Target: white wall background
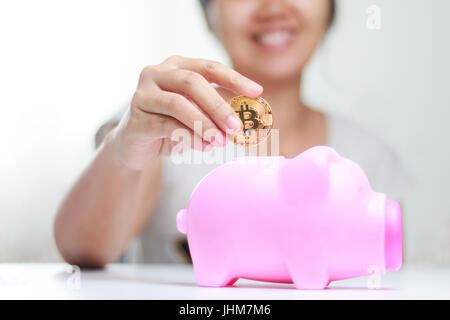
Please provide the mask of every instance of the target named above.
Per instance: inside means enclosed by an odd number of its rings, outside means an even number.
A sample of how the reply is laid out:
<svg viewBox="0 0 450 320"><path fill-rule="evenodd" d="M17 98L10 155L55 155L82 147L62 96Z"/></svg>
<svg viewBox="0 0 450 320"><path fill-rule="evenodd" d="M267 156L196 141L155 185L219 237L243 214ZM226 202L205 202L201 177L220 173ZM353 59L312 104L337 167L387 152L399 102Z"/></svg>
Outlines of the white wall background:
<svg viewBox="0 0 450 320"><path fill-rule="evenodd" d="M58 204L73 181L93 156L93 137L98 125L128 101L135 88L140 70L146 65L158 63L171 54L216 59L227 63L225 54L207 31L196 0L0 0L0 153L0 261L54 261L60 259L53 242L52 223ZM309 67L304 90L308 101L321 109L344 114L370 127L396 149L414 177L416 187L405 211L407 260L411 262L450 265L450 130L447 122L450 118L449 61L450 2L446 0L337 0L339 5L338 21L328 40ZM366 8L375 3L382 9L382 29L375 31L366 28Z"/></svg>

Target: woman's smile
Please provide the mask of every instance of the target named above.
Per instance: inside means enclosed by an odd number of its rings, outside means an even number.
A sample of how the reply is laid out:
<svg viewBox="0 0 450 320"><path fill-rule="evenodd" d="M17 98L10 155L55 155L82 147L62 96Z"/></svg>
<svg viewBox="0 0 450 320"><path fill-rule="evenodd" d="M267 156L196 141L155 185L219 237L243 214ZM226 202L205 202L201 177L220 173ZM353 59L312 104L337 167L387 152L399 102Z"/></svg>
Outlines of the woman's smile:
<svg viewBox="0 0 450 320"><path fill-rule="evenodd" d="M287 48L292 42L294 37L294 33L292 30L285 27L271 27L256 33L252 37L252 42L264 50L272 52L275 51L280 51Z"/></svg>

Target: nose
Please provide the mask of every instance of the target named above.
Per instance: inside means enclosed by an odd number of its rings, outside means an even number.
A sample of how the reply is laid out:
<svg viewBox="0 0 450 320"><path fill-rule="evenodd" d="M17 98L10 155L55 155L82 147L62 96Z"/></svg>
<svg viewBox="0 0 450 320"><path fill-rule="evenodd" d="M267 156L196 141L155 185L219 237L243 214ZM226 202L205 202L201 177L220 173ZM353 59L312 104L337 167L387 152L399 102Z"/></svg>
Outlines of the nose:
<svg viewBox="0 0 450 320"><path fill-rule="evenodd" d="M289 12L289 6L286 0L260 0L258 9L257 16L260 20L264 21L268 21L285 18Z"/></svg>

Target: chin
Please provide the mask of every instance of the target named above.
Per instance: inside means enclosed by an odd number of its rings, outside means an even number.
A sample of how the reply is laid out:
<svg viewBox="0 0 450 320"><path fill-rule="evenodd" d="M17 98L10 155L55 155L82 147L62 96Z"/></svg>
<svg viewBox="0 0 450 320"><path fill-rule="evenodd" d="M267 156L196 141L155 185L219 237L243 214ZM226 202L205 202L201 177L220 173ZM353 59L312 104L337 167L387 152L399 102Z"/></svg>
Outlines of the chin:
<svg viewBox="0 0 450 320"><path fill-rule="evenodd" d="M262 85L269 82L278 82L288 80L292 81L300 78L302 73L303 65L299 63L299 60L288 60L280 61L280 59L256 59L244 65L247 66L244 68L246 76L257 82L261 82Z"/></svg>
<svg viewBox="0 0 450 320"><path fill-rule="evenodd" d="M278 48L266 47L253 43L244 42L239 46L240 52L234 52L234 62L240 61L235 64L245 75L256 81L266 82L271 81L278 81L296 78L300 77L304 66L307 60L306 54L299 46L299 42L291 42Z"/></svg>

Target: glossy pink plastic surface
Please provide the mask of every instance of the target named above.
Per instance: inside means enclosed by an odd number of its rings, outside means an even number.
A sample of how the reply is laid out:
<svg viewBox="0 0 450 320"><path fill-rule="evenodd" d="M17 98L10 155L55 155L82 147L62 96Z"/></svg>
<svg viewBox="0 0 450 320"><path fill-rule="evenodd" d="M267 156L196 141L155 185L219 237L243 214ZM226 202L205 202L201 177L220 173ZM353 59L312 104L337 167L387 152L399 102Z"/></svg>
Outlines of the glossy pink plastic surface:
<svg viewBox="0 0 450 320"><path fill-rule="evenodd" d="M386 199L385 194L373 191L363 170L355 163L339 155L330 147L318 146L310 149L291 159L280 157L243 157L218 167L201 180L193 192L187 209L178 211L177 226L180 232L186 233L193 263L196 280L199 285L217 287L231 285L239 278L273 282L292 283L299 289L323 289L332 281L367 275L376 271L381 274L388 270L398 270L402 264L402 233L401 208L397 202Z"/></svg>

